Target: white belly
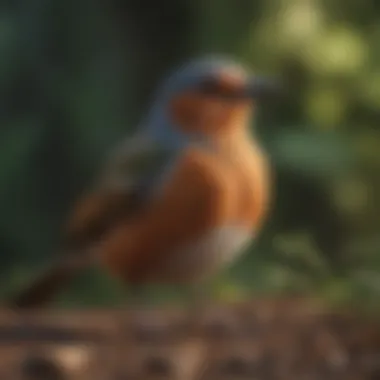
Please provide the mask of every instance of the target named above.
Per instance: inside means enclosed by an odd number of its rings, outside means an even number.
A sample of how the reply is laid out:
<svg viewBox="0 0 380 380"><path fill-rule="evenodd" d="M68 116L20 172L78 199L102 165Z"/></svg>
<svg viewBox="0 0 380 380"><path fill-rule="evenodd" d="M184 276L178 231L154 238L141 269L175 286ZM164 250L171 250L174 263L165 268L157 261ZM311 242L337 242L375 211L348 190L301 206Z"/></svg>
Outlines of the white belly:
<svg viewBox="0 0 380 380"><path fill-rule="evenodd" d="M225 226L212 231L198 241L188 245L173 253L169 257L168 261L159 269L160 277L175 280L181 282L191 282L201 280L210 276L221 270L241 255L253 237L251 231L237 226Z"/></svg>

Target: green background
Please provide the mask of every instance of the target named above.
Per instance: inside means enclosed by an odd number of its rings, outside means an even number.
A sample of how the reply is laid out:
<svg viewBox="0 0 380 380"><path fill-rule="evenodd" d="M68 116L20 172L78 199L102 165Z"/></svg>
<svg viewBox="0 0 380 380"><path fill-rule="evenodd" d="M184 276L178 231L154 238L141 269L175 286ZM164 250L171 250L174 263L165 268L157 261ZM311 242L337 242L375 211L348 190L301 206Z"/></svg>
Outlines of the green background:
<svg viewBox="0 0 380 380"><path fill-rule="evenodd" d="M86 189L108 151L123 137L135 128L149 106L152 92L166 71L189 59L207 53L224 53L233 55L258 73L279 75L287 82L287 97L280 103L259 107L255 129L270 155L276 173L275 196L270 218L255 245L243 259L215 280L215 294L224 299L246 297L250 294L276 294L291 293L317 295L334 302L349 301L375 306L380 292L380 2L365 0L181 0L163 1L91 0L2 0L0 9L0 296L5 297L33 278L59 251L60 229L72 202ZM61 298L64 305L111 305L124 302L124 289L103 274L94 271L77 280ZM159 299L168 292L158 290Z"/></svg>

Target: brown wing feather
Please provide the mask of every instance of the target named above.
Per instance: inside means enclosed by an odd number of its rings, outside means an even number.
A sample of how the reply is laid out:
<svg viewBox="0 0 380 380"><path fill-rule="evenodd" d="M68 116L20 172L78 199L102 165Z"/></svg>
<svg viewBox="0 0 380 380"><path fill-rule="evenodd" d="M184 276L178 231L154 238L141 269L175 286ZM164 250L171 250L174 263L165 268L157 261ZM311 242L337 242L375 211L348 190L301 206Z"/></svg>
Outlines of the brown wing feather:
<svg viewBox="0 0 380 380"><path fill-rule="evenodd" d="M68 252L78 252L93 244L105 234L120 219L132 216L138 210L142 203L138 193L134 191L125 192L121 191L103 191L94 192L94 193L81 199L76 206L67 224L63 243Z"/></svg>
<svg viewBox="0 0 380 380"><path fill-rule="evenodd" d="M85 197L79 201L70 217L65 230L62 244L64 254L53 266L46 270L34 281L9 301L8 306L23 308L40 307L47 303L69 282L86 268L92 265L98 259L90 249L111 229L121 220L127 220L137 213L145 203L145 197L144 192L140 185L141 180L145 180L156 173L159 167L165 164L168 153L159 151L157 144L143 136L136 135L114 151L105 166L95 191L90 195Z"/></svg>
<svg viewBox="0 0 380 380"><path fill-rule="evenodd" d="M97 258L94 252L86 252L86 248L93 245L97 240L121 218L125 219L126 217L131 215L138 210L141 203L134 192L125 193L107 192L102 191L82 200L74 210L74 212L70 220L64 242L65 254L52 266L47 269L23 290L9 301L8 306L20 308L33 308L40 307L46 304L65 286L74 278L84 270L94 264Z"/></svg>

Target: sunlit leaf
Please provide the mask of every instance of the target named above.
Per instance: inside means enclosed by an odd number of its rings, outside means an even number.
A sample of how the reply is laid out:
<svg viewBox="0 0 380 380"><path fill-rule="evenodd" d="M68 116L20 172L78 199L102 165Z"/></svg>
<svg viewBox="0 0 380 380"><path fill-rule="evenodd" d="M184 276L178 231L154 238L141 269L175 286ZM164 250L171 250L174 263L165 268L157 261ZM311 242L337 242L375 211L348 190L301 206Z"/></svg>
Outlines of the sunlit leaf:
<svg viewBox="0 0 380 380"><path fill-rule="evenodd" d="M380 71L371 72L365 73L365 76L362 81L360 87L362 97L365 102L370 105L375 109L380 110Z"/></svg>
<svg viewBox="0 0 380 380"><path fill-rule="evenodd" d="M214 292L214 294L215 298L223 302L231 302L244 300L247 297L245 289L238 285L233 283L228 283L224 282L226 283L221 283L216 286Z"/></svg>
<svg viewBox="0 0 380 380"><path fill-rule="evenodd" d="M346 108L346 100L339 89L329 88L311 88L308 96L305 102L305 110L309 120L319 126L326 127L337 127L344 119Z"/></svg>
<svg viewBox="0 0 380 380"><path fill-rule="evenodd" d="M324 15L320 8L320 4L317 1L309 0L307 1L294 1L290 3L282 3L282 10L279 10L278 14L279 22L279 33L277 37L281 42L282 46L296 50L302 49L307 45L311 43L315 37L322 32L324 25Z"/></svg>
<svg viewBox="0 0 380 380"><path fill-rule="evenodd" d="M304 51L303 55L305 61L312 71L319 74L342 75L349 75L356 74L363 66L366 62L368 57L368 48L367 43L363 37L351 28L340 26L334 26L325 31L316 39Z"/></svg>

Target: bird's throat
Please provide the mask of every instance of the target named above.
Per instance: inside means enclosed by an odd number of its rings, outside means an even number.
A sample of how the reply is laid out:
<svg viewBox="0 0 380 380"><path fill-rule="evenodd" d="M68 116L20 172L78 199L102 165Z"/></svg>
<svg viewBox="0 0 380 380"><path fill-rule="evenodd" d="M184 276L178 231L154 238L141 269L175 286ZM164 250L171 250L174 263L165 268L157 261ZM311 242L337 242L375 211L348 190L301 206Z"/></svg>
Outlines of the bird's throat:
<svg viewBox="0 0 380 380"><path fill-rule="evenodd" d="M210 136L213 145L219 153L226 157L230 156L239 155L239 156L243 153L242 150L251 150L253 141L246 128L233 128L217 133Z"/></svg>

